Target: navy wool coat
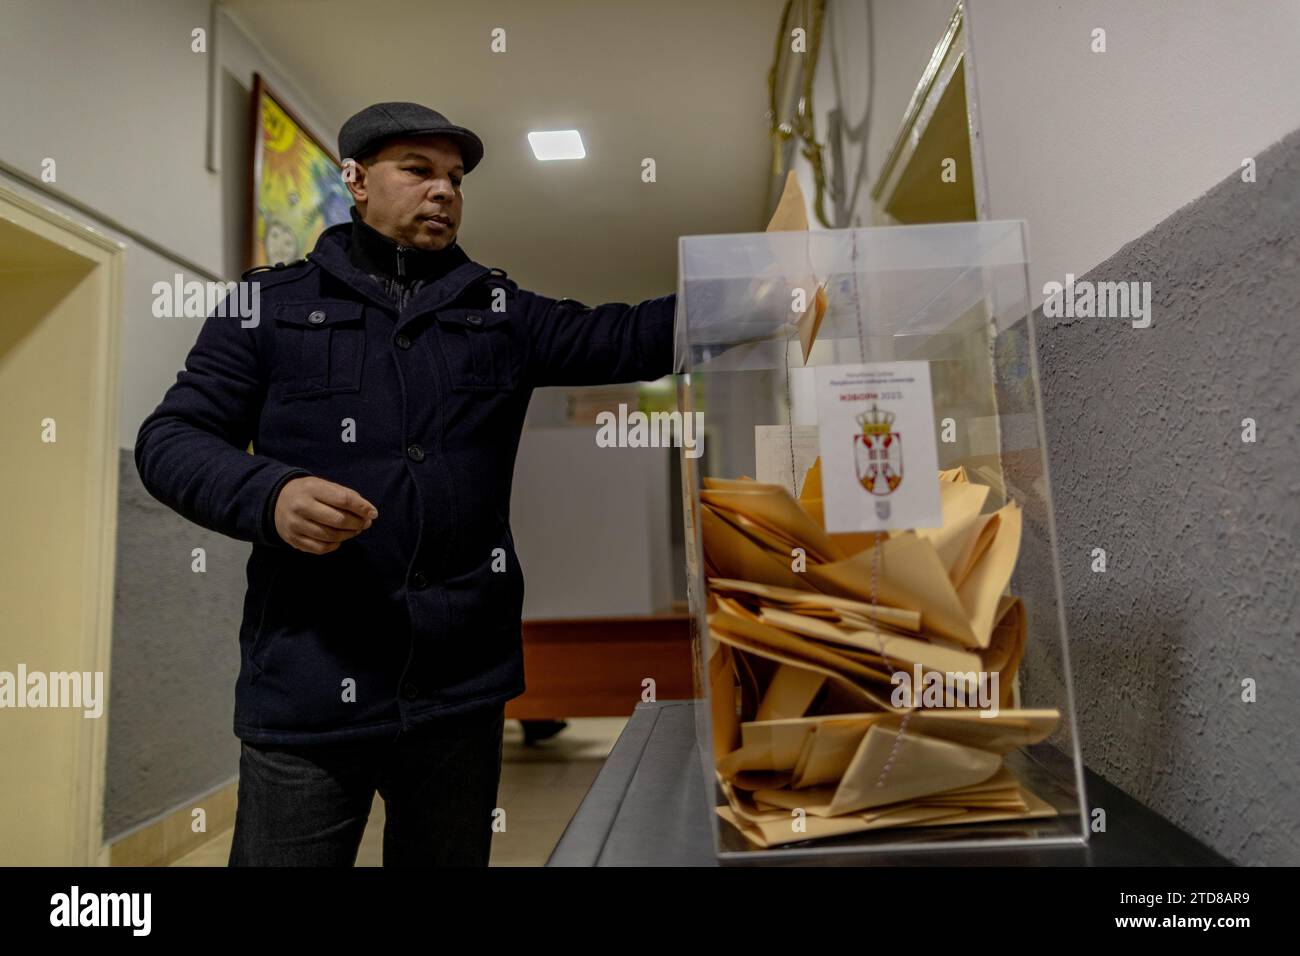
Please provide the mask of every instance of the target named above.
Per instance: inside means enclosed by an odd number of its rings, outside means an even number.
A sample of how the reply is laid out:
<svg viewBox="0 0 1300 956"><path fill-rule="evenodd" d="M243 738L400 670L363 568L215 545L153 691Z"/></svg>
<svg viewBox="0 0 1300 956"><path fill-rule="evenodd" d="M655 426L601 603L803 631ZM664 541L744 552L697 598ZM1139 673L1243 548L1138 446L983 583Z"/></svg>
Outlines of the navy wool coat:
<svg viewBox="0 0 1300 956"><path fill-rule="evenodd" d="M255 327L216 314L208 316L177 380L139 429L134 456L143 484L153 496L198 525L250 543L233 731L244 741L274 745L387 737L437 717L500 705L525 691L521 637L524 584L508 522L514 461L530 395L535 387L649 381L672 372L675 296L591 307L522 290L503 273L468 260L419 290L401 312L349 258L350 223L326 229L307 259L250 275L259 282L260 316ZM274 500L285 481L310 474L354 489L378 508L378 520L330 554L313 556L284 544L273 527Z"/></svg>

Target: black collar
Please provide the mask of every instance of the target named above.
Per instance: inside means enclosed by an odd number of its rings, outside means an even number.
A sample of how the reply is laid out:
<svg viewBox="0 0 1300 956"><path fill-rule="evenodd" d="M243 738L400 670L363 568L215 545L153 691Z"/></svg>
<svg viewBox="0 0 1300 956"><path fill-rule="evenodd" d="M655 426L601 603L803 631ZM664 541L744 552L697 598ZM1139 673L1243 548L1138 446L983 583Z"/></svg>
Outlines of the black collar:
<svg viewBox="0 0 1300 956"><path fill-rule="evenodd" d="M354 205L350 211L352 219L351 240L349 247L349 258L354 265L369 274L377 274L390 278L420 279L434 281L470 260L457 242L441 250L424 250L402 245L366 224Z"/></svg>

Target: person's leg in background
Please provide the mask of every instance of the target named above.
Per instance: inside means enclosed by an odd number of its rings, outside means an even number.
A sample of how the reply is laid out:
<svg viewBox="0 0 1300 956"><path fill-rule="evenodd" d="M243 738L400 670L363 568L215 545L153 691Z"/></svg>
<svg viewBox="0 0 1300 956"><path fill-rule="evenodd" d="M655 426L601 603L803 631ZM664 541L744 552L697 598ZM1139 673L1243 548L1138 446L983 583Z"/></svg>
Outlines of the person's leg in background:
<svg viewBox="0 0 1300 956"><path fill-rule="evenodd" d="M504 721L504 703L485 712L440 718L400 735L391 748L378 789L385 800L384 866L464 866L485 867L489 864L493 819L501 773Z"/></svg>
<svg viewBox="0 0 1300 956"><path fill-rule="evenodd" d="M388 742L266 748L242 742L235 829L229 866L354 866L375 793L378 766Z"/></svg>

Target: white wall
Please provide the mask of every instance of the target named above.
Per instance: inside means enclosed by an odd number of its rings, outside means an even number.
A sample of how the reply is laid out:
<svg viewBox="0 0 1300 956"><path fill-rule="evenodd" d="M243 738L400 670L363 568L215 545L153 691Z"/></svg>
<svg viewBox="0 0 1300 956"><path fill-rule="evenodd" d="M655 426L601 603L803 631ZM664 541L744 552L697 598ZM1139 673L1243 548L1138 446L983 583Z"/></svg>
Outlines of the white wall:
<svg viewBox="0 0 1300 956"><path fill-rule="evenodd" d="M1024 218L1029 222L1032 291L1037 306L1044 282L1082 274L1238 169L1241 163L1300 126L1300 4L1292 0L1182 0L1173 3L1108 0L1050 3L1039 0L966 0L976 74L978 120L983 136L990 219ZM1092 29L1106 30L1107 53L1091 53Z"/></svg>
<svg viewBox="0 0 1300 956"><path fill-rule="evenodd" d="M208 80L208 54L191 53L191 30L209 25L207 0L153 0L106 5L83 0L0 0L0 59L7 94L0 96L0 160L36 177L46 156L56 161L56 189L219 276L235 279L244 268L251 87L254 70L263 73L311 124L330 138L343 118L319 119L309 102L231 22L221 17L215 50L220 63L217 112L219 173L207 170ZM129 449L141 422L175 378L202 322L198 319L157 320L151 313L153 282L172 278L179 266L0 171L0 182L127 244L119 443Z"/></svg>
<svg viewBox="0 0 1300 956"><path fill-rule="evenodd" d="M598 448L595 427L530 428L522 434L515 469L511 505L512 534L526 580L523 617L532 620L661 613L669 608L674 597L669 534L669 469L679 467L677 448Z"/></svg>

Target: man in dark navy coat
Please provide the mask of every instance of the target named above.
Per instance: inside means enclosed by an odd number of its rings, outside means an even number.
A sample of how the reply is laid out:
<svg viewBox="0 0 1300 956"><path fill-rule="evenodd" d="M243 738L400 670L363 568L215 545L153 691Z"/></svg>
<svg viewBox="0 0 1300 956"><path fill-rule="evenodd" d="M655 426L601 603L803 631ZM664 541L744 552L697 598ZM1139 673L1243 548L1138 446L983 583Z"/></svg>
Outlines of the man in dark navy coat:
<svg viewBox="0 0 1300 956"><path fill-rule="evenodd" d="M534 387L654 380L672 371L675 296L591 307L522 290L503 272L472 261L456 241L462 213L461 180L484 155L479 137L421 105L388 102L361 111L340 130L340 153L351 170L352 222L328 228L306 259L245 274L259 285L259 322L209 316L176 382L139 430L134 460L149 493L197 524L250 543L233 729L242 742L237 823L230 864L353 864L376 788L386 800L385 864L487 864L500 771L504 703L525 691L521 639L523 582L508 521L513 466L527 406Z"/></svg>

